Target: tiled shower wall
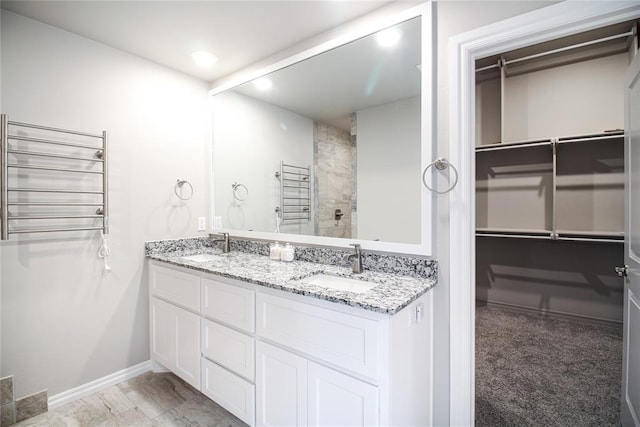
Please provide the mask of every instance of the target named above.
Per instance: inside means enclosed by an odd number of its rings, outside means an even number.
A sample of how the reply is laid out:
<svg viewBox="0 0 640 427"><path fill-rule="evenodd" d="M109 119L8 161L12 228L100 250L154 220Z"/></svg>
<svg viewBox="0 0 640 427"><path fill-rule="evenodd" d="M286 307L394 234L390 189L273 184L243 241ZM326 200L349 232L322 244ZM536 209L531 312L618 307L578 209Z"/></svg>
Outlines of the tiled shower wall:
<svg viewBox="0 0 640 427"><path fill-rule="evenodd" d="M356 217L356 182L356 137L353 131L345 131L321 122L314 122L314 210L315 214L314 225L315 236L339 237L346 238L355 237ZM339 209L344 214L339 222L335 220L335 209Z"/></svg>
<svg viewBox="0 0 640 427"><path fill-rule="evenodd" d="M0 378L0 427L10 426L14 424L41 414L47 412L48 408L48 404L47 391L42 391L16 400L14 395L13 376Z"/></svg>

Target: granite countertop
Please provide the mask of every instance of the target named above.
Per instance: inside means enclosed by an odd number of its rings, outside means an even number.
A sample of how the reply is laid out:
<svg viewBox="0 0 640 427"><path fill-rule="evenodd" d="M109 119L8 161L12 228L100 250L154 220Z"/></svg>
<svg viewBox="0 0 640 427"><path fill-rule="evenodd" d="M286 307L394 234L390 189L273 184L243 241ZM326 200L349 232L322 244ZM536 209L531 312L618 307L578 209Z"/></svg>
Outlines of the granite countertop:
<svg viewBox="0 0 640 427"><path fill-rule="evenodd" d="M199 249L177 250L159 253L148 253L146 258L177 266L252 283L258 285L338 303L386 314L394 314L421 296L436 284L436 278L414 277L366 270L361 274L354 274L346 267L297 260L292 262L270 260L268 256L253 253L235 252L224 254L217 248L203 248ZM319 273L322 273L372 282L380 284L365 292L359 293L336 290L297 281ZM183 259L185 255L206 254L217 254L219 258L206 262L196 262Z"/></svg>

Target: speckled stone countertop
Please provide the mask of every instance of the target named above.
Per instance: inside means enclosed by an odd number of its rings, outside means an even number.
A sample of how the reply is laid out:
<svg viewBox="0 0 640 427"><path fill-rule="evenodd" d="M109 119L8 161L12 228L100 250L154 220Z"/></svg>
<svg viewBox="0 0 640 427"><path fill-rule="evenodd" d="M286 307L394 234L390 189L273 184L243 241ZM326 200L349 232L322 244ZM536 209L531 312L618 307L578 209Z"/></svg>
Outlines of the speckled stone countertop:
<svg viewBox="0 0 640 427"><path fill-rule="evenodd" d="M407 268L406 261L384 261L385 256L370 254L369 259L364 255L365 272L361 274L353 274L348 266L305 261L299 259L305 256L305 248L301 248L294 262L286 262L271 260L265 254L261 254L262 248L256 250L256 242L242 243L234 242L237 250L224 254L217 248L210 247L204 239L199 244L192 239L185 244L186 239L156 242L148 242L146 247L148 259L186 268L244 281L258 285L338 303L386 314L394 314L418 298L434 286L437 280L437 263L432 260L405 258L412 260L410 275L397 275L397 269ZM319 273L378 283L375 287L363 293L356 293L317 286L298 281ZM215 259L205 262L194 262L182 258L197 254L211 254L218 255ZM385 270L385 266L391 265L394 272L376 271L367 268L367 260L371 268L372 261L377 261L378 270ZM321 260L325 260L328 252L323 248ZM336 258L336 254L329 254L328 258ZM265 242L257 242L259 246Z"/></svg>

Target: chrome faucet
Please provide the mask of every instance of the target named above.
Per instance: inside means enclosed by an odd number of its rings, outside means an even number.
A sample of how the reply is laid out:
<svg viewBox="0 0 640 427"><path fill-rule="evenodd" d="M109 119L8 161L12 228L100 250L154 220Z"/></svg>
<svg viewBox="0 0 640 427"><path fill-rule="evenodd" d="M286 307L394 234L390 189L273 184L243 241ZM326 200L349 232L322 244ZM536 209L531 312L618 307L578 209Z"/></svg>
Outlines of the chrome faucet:
<svg viewBox="0 0 640 427"><path fill-rule="evenodd" d="M352 270L354 274L360 274L364 272L363 264L361 246L360 244L354 244L349 245L354 247L354 253L349 255L345 255L344 258L345 262L347 260L353 261Z"/></svg>
<svg viewBox="0 0 640 427"><path fill-rule="evenodd" d="M222 243L222 252L225 253L229 253L230 251L230 244L229 233L224 232L219 234L223 237L220 239L216 239L212 240L212 243ZM215 235L211 234L210 233L210 238L211 238Z"/></svg>

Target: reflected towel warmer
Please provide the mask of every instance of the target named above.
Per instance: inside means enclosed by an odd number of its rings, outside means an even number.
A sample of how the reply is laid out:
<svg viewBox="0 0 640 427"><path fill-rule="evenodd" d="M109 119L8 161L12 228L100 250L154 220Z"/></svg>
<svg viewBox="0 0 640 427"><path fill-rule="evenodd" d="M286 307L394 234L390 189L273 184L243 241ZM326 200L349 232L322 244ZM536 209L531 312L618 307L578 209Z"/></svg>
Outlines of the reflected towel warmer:
<svg viewBox="0 0 640 427"><path fill-rule="evenodd" d="M16 234L101 230L103 234L108 234L108 179L107 132L94 134L19 122L9 121L7 115L1 114L0 122L0 240L9 240L9 235ZM90 190L70 188L32 187L22 187L10 181L9 169L18 170L20 180L33 178L33 171L45 171L54 175L39 178L55 182L58 173L69 174L66 178L84 175L100 175L100 189ZM75 198L71 201L51 199L17 200L9 197L9 193L22 194L37 194L65 195ZM44 226L20 227L10 227L11 221L30 221L33 220L47 221ZM69 220L74 221L100 219L101 225L78 224L61 226L56 220ZM36 207L50 209L46 212L35 212L16 214L10 212L9 208L26 209ZM62 160L73 162L73 167L60 167L54 164ZM24 147L28 142L47 149L40 151ZM60 208L78 209L78 212L66 213L55 212ZM80 210L84 208L97 207L96 213L87 213ZM45 160L40 164L30 164L30 159ZM101 170L88 169L97 163L102 165ZM9 161L9 155L21 160ZM78 151L94 154L77 155ZM35 132L39 136L31 136L28 132ZM102 201L96 201L95 197L101 197ZM41 138L40 133L47 135ZM15 143L10 145L9 140Z"/></svg>
<svg viewBox="0 0 640 427"><path fill-rule="evenodd" d="M310 166L304 167L286 164L280 161L280 171L275 173L276 178L280 180L280 206L275 208L280 216L282 224L300 221L311 221L311 183Z"/></svg>

